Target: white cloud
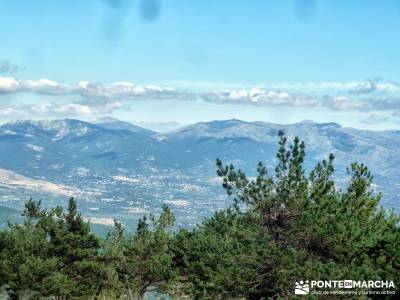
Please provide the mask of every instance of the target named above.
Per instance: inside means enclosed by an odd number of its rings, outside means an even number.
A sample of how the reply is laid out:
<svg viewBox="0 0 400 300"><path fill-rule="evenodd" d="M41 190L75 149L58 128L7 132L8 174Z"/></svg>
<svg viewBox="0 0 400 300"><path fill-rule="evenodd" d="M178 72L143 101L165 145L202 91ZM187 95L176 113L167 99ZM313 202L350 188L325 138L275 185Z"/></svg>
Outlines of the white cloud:
<svg viewBox="0 0 400 300"><path fill-rule="evenodd" d="M383 96L384 97L365 98L361 99L357 98L353 98L345 96L325 96L323 102L322 101L323 106L327 107L334 110L361 111L400 111L400 98L395 98Z"/></svg>
<svg viewBox="0 0 400 300"><path fill-rule="evenodd" d="M111 84L90 83L86 81L79 82L79 93L83 96L89 98L118 99L138 99L143 98L168 99L176 97L178 93L174 88L168 87L163 87L152 85L137 85L132 83L126 82L118 82Z"/></svg>
<svg viewBox="0 0 400 300"><path fill-rule="evenodd" d="M54 110L56 113L67 114L79 115L92 114L93 112L93 110L89 107L85 105L78 104L74 104L73 102L73 104L69 104L60 106L59 107L55 107Z"/></svg>
<svg viewBox="0 0 400 300"><path fill-rule="evenodd" d="M5 93L32 93L56 95L78 94L86 98L95 99L139 99L143 98L168 99L181 96L185 92L177 92L173 87L164 87L153 85L139 85L128 82L118 82L110 84L95 83L91 83L87 81L82 81L75 85L63 84L49 79L29 80L23 80L10 77L0 77L0 92Z"/></svg>
<svg viewBox="0 0 400 300"><path fill-rule="evenodd" d="M334 111L357 111L368 112L381 111L400 112L400 84L381 80L371 80L355 82L329 82L283 83L270 84L269 88L263 87L242 87L218 89L210 91L206 84L195 92L166 86L154 85L142 85L124 81L112 83L93 83L86 81L81 81L76 84L67 84L48 79L28 80L11 77L0 77L0 94L30 93L62 97L74 95L74 101L63 101L59 103L53 98L51 102L38 104L29 102L22 105L0 106L0 115L5 117L10 116L17 116L24 117L31 114L65 116L74 115L88 115L109 114L116 110L129 110L131 101L160 100L201 101L220 104L234 104L258 106L277 106L319 108L323 107Z"/></svg>
<svg viewBox="0 0 400 300"><path fill-rule="evenodd" d="M60 95L73 93L77 89L71 86L62 84L48 79L30 80L22 80L10 77L0 77L0 93L15 93L24 92L29 93L50 94L55 95L60 94Z"/></svg>
<svg viewBox="0 0 400 300"><path fill-rule="evenodd" d="M19 86L19 82L15 79L11 77L0 77L0 93L12 93L18 91Z"/></svg>
<svg viewBox="0 0 400 300"><path fill-rule="evenodd" d="M0 107L0 116L7 117L19 116L23 116L27 115L27 112L25 110L12 107Z"/></svg>
<svg viewBox="0 0 400 300"><path fill-rule="evenodd" d="M55 81L47 79L40 79L38 80L31 80L21 81L21 87L22 91L28 92L32 92L46 94L51 94L55 95L60 94L66 94L76 92L76 87L68 86L70 85L61 84Z"/></svg>
<svg viewBox="0 0 400 300"><path fill-rule="evenodd" d="M345 96L325 96L324 99L323 105L334 110L364 110L366 107L365 103L362 102L358 100L353 100Z"/></svg>
<svg viewBox="0 0 400 300"><path fill-rule="evenodd" d="M257 105L272 106L283 105L299 107L310 107L315 106L319 103L314 98L303 94L290 93L283 91L271 91L271 90L252 88L254 89L230 90L217 91L204 93L200 95L200 99L201 99L207 102L223 103L244 104Z"/></svg>

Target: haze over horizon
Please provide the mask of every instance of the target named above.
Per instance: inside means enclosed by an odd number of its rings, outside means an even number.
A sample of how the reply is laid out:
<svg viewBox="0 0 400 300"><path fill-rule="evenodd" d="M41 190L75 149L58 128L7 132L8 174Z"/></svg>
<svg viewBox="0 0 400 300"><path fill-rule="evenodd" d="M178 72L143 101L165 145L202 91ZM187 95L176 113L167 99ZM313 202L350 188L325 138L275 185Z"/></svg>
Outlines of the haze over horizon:
<svg viewBox="0 0 400 300"><path fill-rule="evenodd" d="M23 119L10 120L0 123L0 126L7 124L11 124L15 122L36 121L34 122L47 121L60 121L69 119L74 120L81 121L96 125L97 124L118 123L125 123L162 134L171 132L191 126L199 124L210 124L216 122L226 122L233 121L242 122L248 124L262 123L281 126L285 126L303 124L307 123L312 124L336 124L341 127L346 128L350 128L359 129L351 126L344 126L337 122L317 122L310 120L305 119L298 122L286 123L273 122L258 120L251 121L247 121L235 118L227 119L219 119L208 121L202 121L190 123L185 124L171 121L161 122L153 122L133 121L125 120L109 116L105 116L98 119L86 119L78 117L66 118L49 118L45 119L41 118ZM392 129L377 130L365 129L360 130L369 130L379 132L379 131L392 130Z"/></svg>

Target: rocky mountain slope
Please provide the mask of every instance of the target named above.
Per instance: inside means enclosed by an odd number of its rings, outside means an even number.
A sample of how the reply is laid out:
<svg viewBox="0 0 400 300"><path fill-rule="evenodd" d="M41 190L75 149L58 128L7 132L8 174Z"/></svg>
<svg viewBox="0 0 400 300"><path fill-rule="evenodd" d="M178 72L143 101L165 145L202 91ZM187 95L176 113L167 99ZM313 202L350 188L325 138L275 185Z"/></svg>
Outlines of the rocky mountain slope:
<svg viewBox="0 0 400 300"><path fill-rule="evenodd" d="M6 174L0 180L0 201L10 207L18 207L30 196L44 199L50 205L55 205L62 200L60 193L53 193L48 187L66 187L69 192L79 190L75 195L85 200L81 208L98 217L115 214L121 206L134 215L152 211L166 202L174 204L181 214L203 217L228 203L215 177L215 158L220 158L227 163L231 162L253 175L257 161L263 161L273 170L279 130L284 130L290 139L297 135L306 141L306 167L309 171L317 162L332 153L336 156L336 178L343 181L347 180L346 169L352 161L365 162L371 169L376 179L376 190L384 193L383 204L388 207L400 207L397 195L400 191L400 154L400 131L384 131L378 132L344 128L335 123L315 123L308 121L287 125L281 125L263 122L246 122L238 120L217 121L193 124L165 134L160 134L129 123L113 119L105 119L90 123L72 119L47 121L17 121L4 124L0 128L0 174ZM24 178L13 185L9 178ZM32 189L32 182L41 182L37 189ZM219 199L213 202L211 198Z"/></svg>

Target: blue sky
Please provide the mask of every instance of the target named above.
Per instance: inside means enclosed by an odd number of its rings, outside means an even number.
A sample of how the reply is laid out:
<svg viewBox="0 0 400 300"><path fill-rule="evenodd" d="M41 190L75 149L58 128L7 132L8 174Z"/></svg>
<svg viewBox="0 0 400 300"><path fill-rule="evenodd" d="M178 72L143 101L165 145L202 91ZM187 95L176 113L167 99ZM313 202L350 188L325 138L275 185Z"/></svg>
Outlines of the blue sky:
<svg viewBox="0 0 400 300"><path fill-rule="evenodd" d="M108 115L135 122L165 122L172 121L185 124L200 121L234 118L289 123L309 119L320 122L336 121L346 126L375 129L397 129L400 123L400 37L400 1L394 0L369 1L319 0L247 1L243 0L217 1L173 0L61 0L56 1L2 0L0 4L0 121L18 118L50 118L75 117L88 120Z"/></svg>

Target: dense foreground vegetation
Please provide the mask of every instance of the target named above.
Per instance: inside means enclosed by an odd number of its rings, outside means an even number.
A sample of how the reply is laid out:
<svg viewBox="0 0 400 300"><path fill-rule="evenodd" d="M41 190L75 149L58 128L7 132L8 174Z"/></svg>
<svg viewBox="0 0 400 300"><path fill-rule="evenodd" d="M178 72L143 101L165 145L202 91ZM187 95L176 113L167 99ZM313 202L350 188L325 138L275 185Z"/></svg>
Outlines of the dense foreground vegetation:
<svg viewBox="0 0 400 300"><path fill-rule="evenodd" d="M148 291L154 290L163 292L177 298L212 299L244 299L292 298L295 282L302 279L325 280L343 279L366 280L392 280L398 288L400 281L399 216L379 206L380 196L372 192L373 178L365 165L353 163L348 170L350 177L347 188L340 190L333 180L333 155L320 163L306 177L303 167L305 145L297 139L288 147L284 134L280 133L280 146L277 156L277 165L273 177L260 162L257 179L249 180L243 172L217 161L217 173L223 180L223 188L236 200L230 209L220 211L190 231L183 229L173 231L174 216L168 207L164 207L161 216L141 219L134 234L125 233L122 225L116 221L114 229L104 240L94 236L77 211L76 203L72 198L66 213L59 207L49 210L43 209L38 202L30 201L26 204L24 224L10 224L8 229L0 232L0 284L12 299L35 299L48 297L54 299L87 298L109 298L142 299Z"/></svg>

